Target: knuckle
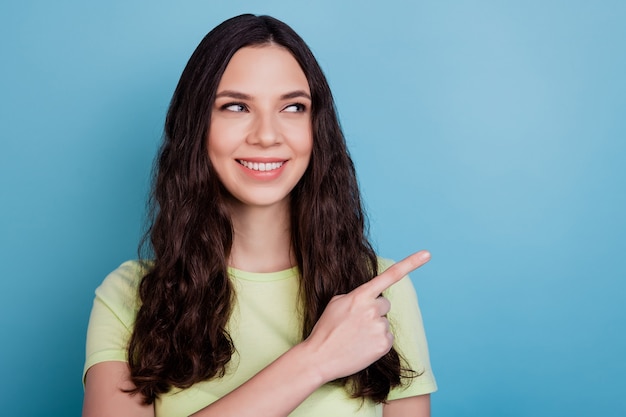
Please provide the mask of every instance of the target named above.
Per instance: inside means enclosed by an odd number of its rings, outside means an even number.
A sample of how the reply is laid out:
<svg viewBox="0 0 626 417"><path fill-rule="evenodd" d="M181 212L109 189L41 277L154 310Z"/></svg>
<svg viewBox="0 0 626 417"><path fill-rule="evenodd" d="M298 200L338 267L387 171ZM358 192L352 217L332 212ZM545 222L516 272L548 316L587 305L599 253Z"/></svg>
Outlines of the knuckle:
<svg viewBox="0 0 626 417"><path fill-rule="evenodd" d="M377 319L375 318L379 317L378 310L375 305L369 305L365 310L365 317L372 320Z"/></svg>
<svg viewBox="0 0 626 417"><path fill-rule="evenodd" d="M393 336L390 337L388 334L383 337L380 338L376 348L378 354L381 356L389 352L392 347L393 343Z"/></svg>
<svg viewBox="0 0 626 417"><path fill-rule="evenodd" d="M377 334L381 334L384 335L388 333L389 322L388 321L385 317L380 317L380 318L376 323L376 330Z"/></svg>

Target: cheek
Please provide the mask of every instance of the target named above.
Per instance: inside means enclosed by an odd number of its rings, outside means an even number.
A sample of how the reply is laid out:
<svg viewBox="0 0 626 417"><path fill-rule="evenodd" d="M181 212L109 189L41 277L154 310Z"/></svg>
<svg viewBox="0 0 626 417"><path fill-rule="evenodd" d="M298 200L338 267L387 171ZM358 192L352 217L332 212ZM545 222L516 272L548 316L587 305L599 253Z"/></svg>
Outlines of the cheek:
<svg viewBox="0 0 626 417"><path fill-rule="evenodd" d="M311 127L310 122L301 122L292 124L284 127L285 137L290 138L291 146L294 151L300 155L312 153L313 141L313 136Z"/></svg>
<svg viewBox="0 0 626 417"><path fill-rule="evenodd" d="M302 141L301 148L301 152L307 154L309 158L311 154L313 149L313 135L309 128L308 134L304 140Z"/></svg>
<svg viewBox="0 0 626 417"><path fill-rule="evenodd" d="M228 155L233 149L236 142L234 139L237 135L236 129L233 129L233 126L226 123L220 123L219 121L212 123L207 136L207 147L209 155L213 163L217 162L213 158L224 155Z"/></svg>

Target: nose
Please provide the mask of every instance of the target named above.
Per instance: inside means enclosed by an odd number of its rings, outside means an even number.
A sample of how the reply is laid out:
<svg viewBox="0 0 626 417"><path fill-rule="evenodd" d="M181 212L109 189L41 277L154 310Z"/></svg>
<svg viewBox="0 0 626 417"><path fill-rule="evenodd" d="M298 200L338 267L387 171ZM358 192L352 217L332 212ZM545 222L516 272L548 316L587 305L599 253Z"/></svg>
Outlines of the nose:
<svg viewBox="0 0 626 417"><path fill-rule="evenodd" d="M278 124L278 120L276 120L276 116L272 114L258 114L255 119L254 128L248 138L248 143L259 145L263 147L269 147L281 142L281 136Z"/></svg>

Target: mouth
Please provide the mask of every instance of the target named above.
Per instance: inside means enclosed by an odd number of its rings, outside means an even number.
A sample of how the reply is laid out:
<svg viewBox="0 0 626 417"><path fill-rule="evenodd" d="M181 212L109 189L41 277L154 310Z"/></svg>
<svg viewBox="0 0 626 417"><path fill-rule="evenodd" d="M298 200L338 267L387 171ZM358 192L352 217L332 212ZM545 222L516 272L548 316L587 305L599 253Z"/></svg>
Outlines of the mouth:
<svg viewBox="0 0 626 417"><path fill-rule="evenodd" d="M283 166L286 161L272 162L255 162L238 159L237 162L247 168L251 170L264 172L271 171L278 169Z"/></svg>

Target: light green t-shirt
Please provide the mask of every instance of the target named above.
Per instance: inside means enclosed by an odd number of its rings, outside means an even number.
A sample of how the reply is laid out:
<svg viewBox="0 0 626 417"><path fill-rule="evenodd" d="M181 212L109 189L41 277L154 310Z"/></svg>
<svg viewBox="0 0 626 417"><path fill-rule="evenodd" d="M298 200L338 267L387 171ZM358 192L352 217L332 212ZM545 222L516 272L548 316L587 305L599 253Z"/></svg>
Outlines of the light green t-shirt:
<svg viewBox="0 0 626 417"><path fill-rule="evenodd" d="M297 304L298 268L272 273L251 273L229 268L236 295L236 301L229 323L228 329L236 349L224 377L201 382L183 390L175 388L158 398L155 404L155 417L169 417L188 416L234 390L289 349L301 341L301 320ZM108 275L97 289L87 334L86 355L83 377L91 366L104 361L127 361L127 346L138 307L137 289L144 272L138 262L130 260ZM407 361L410 368L423 374L409 381L409 385L390 391L389 400L430 393L437 389L430 366L427 345L415 291L409 278L405 277L383 293L391 302L391 310L388 315L395 337L395 346ZM317 416L334 417L357 416L382 417L382 405L351 398L341 386L326 384L318 389L289 415L295 417ZM386 269L392 262L380 259L380 271Z"/></svg>

